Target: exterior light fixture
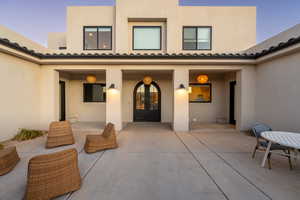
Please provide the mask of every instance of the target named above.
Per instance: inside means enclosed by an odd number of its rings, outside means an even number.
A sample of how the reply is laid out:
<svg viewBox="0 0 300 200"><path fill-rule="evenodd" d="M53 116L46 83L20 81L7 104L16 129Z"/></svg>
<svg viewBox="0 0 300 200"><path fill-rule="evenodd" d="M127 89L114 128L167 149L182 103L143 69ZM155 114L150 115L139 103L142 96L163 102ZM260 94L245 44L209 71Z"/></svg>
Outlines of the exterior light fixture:
<svg viewBox="0 0 300 200"><path fill-rule="evenodd" d="M96 83L97 80L95 75L89 75L86 77L86 81L89 83Z"/></svg>
<svg viewBox="0 0 300 200"><path fill-rule="evenodd" d="M146 85L150 85L151 84L153 80L152 77L148 76L145 76L143 79L143 83Z"/></svg>
<svg viewBox="0 0 300 200"><path fill-rule="evenodd" d="M186 86L185 88L184 84L180 84L178 88L177 89L178 94L181 94L182 95L186 93L187 91Z"/></svg>
<svg viewBox="0 0 300 200"><path fill-rule="evenodd" d="M111 90L112 89L116 89L115 84L111 84L109 88L107 89Z"/></svg>
<svg viewBox="0 0 300 200"><path fill-rule="evenodd" d="M180 84L178 89L180 90L184 89L185 90L186 89L184 85L182 84Z"/></svg>
<svg viewBox="0 0 300 200"><path fill-rule="evenodd" d="M115 85L115 84L112 83L108 89L109 93L114 94L118 93L118 91Z"/></svg>
<svg viewBox="0 0 300 200"><path fill-rule="evenodd" d="M209 75L198 75L197 78L197 82L201 84L203 84L207 83L209 79L208 76Z"/></svg>
<svg viewBox="0 0 300 200"><path fill-rule="evenodd" d="M192 87L189 87L188 89L188 93L191 94L192 92Z"/></svg>

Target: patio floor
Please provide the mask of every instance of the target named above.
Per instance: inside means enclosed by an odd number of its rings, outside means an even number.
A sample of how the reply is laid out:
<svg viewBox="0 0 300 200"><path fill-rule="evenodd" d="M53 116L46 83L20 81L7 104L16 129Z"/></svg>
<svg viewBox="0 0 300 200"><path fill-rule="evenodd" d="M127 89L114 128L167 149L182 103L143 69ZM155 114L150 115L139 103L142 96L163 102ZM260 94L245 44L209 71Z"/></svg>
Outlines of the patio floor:
<svg viewBox="0 0 300 200"><path fill-rule="evenodd" d="M44 148L46 138L42 138L17 144L17 148L21 158L20 162L12 172L0 178L0 199L7 200L13 199L15 200L22 199L26 186L26 172L29 159L36 155L53 152L73 147L77 148L79 155L79 166L83 181L81 189L71 194L63 196L56 199L81 200L85 199L92 200L114 200L118 199L127 200L226 200L254 200L269 199L280 200L285 199L294 200L299 199L300 191L300 167L296 167L293 171L289 170L288 163L285 158L274 156L272 160L273 170L259 167L263 154L259 152L254 160L251 159L251 152L255 143L255 138L232 131L218 131L182 133L174 133L167 125L155 124L130 124L118 134L119 149L95 153L89 155L82 151L85 135L90 134L96 134L101 131L92 130L86 131L82 128L75 127L74 133L76 138L75 145L48 150Z"/></svg>

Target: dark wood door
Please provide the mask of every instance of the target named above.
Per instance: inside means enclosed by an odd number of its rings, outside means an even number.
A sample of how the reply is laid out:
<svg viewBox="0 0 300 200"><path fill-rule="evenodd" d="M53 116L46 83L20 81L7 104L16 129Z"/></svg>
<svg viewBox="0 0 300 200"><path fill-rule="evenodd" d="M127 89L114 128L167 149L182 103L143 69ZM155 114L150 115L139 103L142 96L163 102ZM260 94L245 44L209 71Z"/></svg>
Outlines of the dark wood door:
<svg viewBox="0 0 300 200"><path fill-rule="evenodd" d="M65 121L66 119L66 112L65 97L65 83L64 81L60 81L59 83L60 87L60 121Z"/></svg>
<svg viewBox="0 0 300 200"><path fill-rule="evenodd" d="M234 125L236 124L235 115L235 93L236 81L232 81L231 83L230 81L230 106L229 104L230 110L229 123Z"/></svg>
<svg viewBox="0 0 300 200"><path fill-rule="evenodd" d="M154 82L153 82L149 85L145 85L141 80L136 86L134 90L134 121L147 122L147 121L152 122L160 122L161 120L161 92L159 86Z"/></svg>

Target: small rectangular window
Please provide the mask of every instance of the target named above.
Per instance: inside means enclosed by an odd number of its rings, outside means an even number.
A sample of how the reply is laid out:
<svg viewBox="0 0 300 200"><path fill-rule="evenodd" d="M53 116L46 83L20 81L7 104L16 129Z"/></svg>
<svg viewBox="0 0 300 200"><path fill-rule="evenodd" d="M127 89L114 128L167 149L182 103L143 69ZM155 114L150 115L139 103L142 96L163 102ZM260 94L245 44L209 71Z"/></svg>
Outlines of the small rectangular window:
<svg viewBox="0 0 300 200"><path fill-rule="evenodd" d="M211 84L209 83L205 84L191 83L189 89L189 101L192 103L211 103L212 99L212 97Z"/></svg>
<svg viewBox="0 0 300 200"><path fill-rule="evenodd" d="M161 50L161 27L159 26L134 26L133 29L133 50Z"/></svg>
<svg viewBox="0 0 300 200"><path fill-rule="evenodd" d="M99 84L101 83L92 84L87 83L83 84L83 90L84 98L84 102L105 102L106 100L106 88L105 84Z"/></svg>
<svg viewBox="0 0 300 200"><path fill-rule="evenodd" d="M210 27L184 27L183 30L183 50L211 50L211 42L212 28Z"/></svg>
<svg viewBox="0 0 300 200"><path fill-rule="evenodd" d="M84 27L84 50L112 50L112 27L105 27L99 26L101 27Z"/></svg>

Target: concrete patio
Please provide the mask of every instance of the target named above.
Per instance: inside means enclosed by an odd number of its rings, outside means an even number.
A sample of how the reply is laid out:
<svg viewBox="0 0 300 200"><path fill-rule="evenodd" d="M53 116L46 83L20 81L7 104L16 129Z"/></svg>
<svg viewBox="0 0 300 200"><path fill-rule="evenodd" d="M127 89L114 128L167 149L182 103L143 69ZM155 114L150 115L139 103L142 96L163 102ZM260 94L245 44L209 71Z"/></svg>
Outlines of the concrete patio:
<svg viewBox="0 0 300 200"><path fill-rule="evenodd" d="M17 148L20 155L21 161L12 172L0 178L0 200L15 200L22 199L26 186L26 172L29 159L36 155L53 152L74 147L79 151L79 165L83 182L80 190L70 194L56 198L62 200L81 200L85 199L92 200L114 200L118 199L127 200L219 200L254 200L269 199L280 200L285 199L294 200L299 199L300 191L300 169L297 165L293 171L289 170L287 159L276 156L272 158L273 170L259 167L263 154L258 152L255 159L251 160L251 152L255 143L255 138L233 131L205 131L186 133L175 133L167 125L157 124L130 124L118 134L119 149L101 152L89 155L82 151L85 135L99 133L98 129L86 131L82 128L74 127L74 132L76 139L75 145L48 150L44 148L46 138L39 138L28 142L18 143Z"/></svg>

